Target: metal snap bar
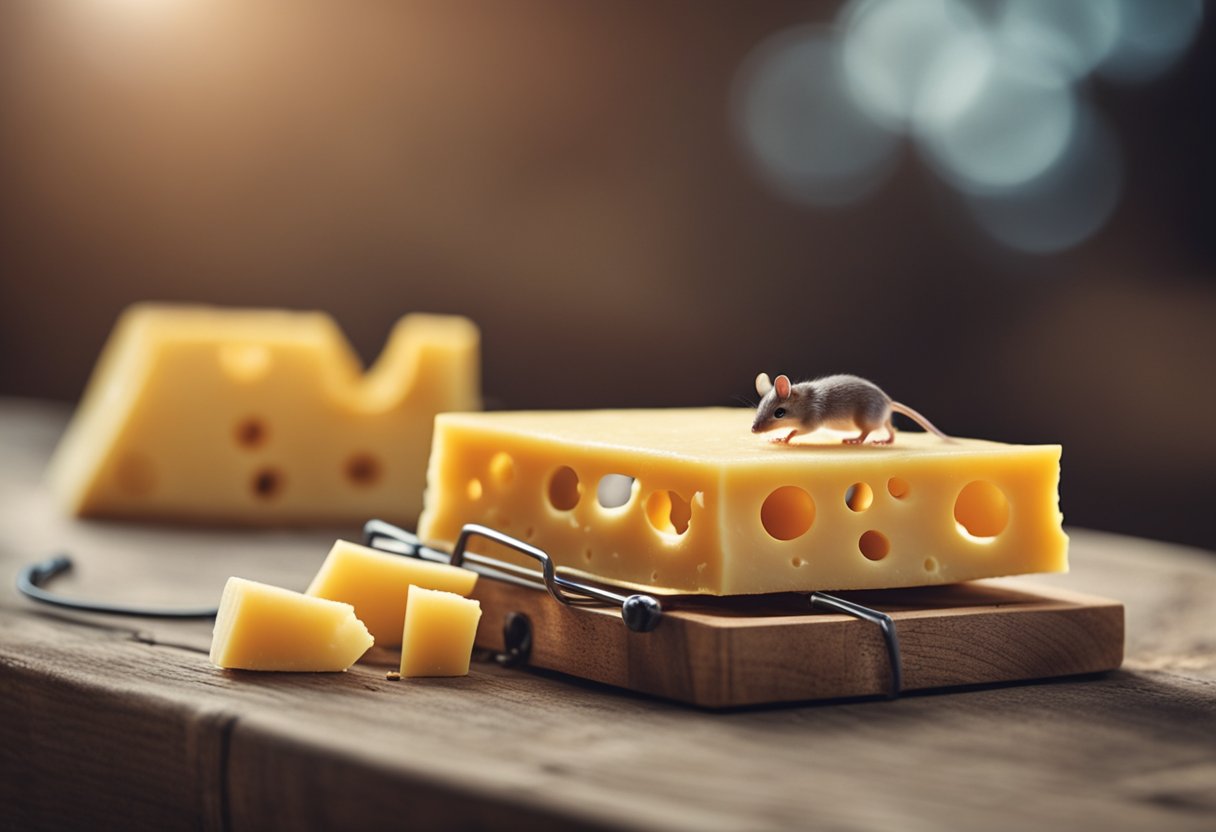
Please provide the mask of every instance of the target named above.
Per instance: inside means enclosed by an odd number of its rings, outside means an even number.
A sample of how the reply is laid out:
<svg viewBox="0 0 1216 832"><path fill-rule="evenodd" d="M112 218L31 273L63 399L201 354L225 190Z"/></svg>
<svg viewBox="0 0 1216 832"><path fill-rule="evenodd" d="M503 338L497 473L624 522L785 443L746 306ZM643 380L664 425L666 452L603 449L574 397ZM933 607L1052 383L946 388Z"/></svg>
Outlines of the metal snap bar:
<svg viewBox="0 0 1216 832"><path fill-rule="evenodd" d="M891 674L891 685L888 698L893 699L898 697L902 688L902 661L898 637L893 619L888 615L868 607L823 592L813 592L809 597L810 606L847 614L864 621L869 621L879 626L885 642Z"/></svg>
<svg viewBox="0 0 1216 832"><path fill-rule="evenodd" d="M366 545L437 562L443 562L465 567L484 575L520 585L547 590L555 600L567 606L620 605L622 619L630 631L637 632L651 632L661 622L663 607L655 597L644 594L626 595L559 575L549 555L541 549L491 528L477 524L464 524L450 555L423 544L415 534L380 520L372 520L364 525L364 541ZM541 572L470 551L469 544L475 538L483 538L508 547L538 561Z"/></svg>

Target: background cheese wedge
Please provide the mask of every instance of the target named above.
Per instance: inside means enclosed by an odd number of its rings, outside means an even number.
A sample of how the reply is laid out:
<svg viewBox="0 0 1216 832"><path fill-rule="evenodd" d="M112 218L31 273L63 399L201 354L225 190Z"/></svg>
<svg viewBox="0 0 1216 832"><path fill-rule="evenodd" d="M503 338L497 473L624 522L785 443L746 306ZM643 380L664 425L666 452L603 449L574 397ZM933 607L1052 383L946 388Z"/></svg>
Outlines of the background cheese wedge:
<svg viewBox="0 0 1216 832"><path fill-rule="evenodd" d="M216 621L210 655L211 662L221 668L275 671L339 671L347 669L371 647L374 641L350 605L305 595L297 592L232 576L225 586Z"/></svg>
<svg viewBox="0 0 1216 832"><path fill-rule="evenodd" d="M462 568L383 552L343 540L337 540L305 594L351 604L379 645L390 646L400 645L409 589L412 585L466 596L472 592L478 573Z"/></svg>
<svg viewBox="0 0 1216 832"><path fill-rule="evenodd" d="M403 677L444 676L460 676L468 673L473 646L481 611L479 602L450 593L411 586L404 620L400 672Z"/></svg>
<svg viewBox="0 0 1216 832"><path fill-rule="evenodd" d="M523 538L547 551L558 564L602 578L663 591L728 594L896 587L946 583L1018 573L1067 571L1067 545L1058 505L1060 446L1021 446L967 439L948 443L920 432L901 432L894 446L843 446L838 435L820 432L781 446L750 432L751 410L711 408L619 411L445 414L437 418L420 534L429 544L450 545L465 522L480 522ZM479 550L524 563L504 549L479 541ZM602 496L624 482L623 506Z"/></svg>
<svg viewBox="0 0 1216 832"><path fill-rule="evenodd" d="M323 313L139 305L125 312L104 350L80 406L52 461L49 481L65 509L76 514L262 524L360 522L374 515L413 525L420 509L433 417L438 411L479 409L479 335L475 326L465 318L417 315L401 318L378 361L367 374L335 323Z"/></svg>

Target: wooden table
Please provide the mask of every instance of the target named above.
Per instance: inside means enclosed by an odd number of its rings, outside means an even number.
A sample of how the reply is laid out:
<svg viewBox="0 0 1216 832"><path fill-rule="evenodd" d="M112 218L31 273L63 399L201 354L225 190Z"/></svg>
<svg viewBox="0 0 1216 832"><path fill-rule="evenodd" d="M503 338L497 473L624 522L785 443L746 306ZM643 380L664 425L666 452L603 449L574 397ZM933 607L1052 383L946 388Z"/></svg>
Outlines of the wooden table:
<svg viewBox="0 0 1216 832"><path fill-rule="evenodd" d="M1125 668L1102 676L911 695L894 701L867 700L717 712L698 710L550 673L477 664L467 678L391 682L384 679L396 656L375 652L345 675L263 674L219 671L207 663L210 622L176 623L69 613L28 602L12 588L19 566L66 548L79 566L55 585L62 593L129 601L211 605L229 573L303 588L335 538L358 530L237 532L68 521L53 508L39 478L66 416L62 407L11 400L0 402L0 772L0 828L253 829L469 827L733 830L1010 828L1213 829L1216 816L1216 557L1175 546L1073 529L1072 575L1031 579L1126 601L1128 638Z"/></svg>

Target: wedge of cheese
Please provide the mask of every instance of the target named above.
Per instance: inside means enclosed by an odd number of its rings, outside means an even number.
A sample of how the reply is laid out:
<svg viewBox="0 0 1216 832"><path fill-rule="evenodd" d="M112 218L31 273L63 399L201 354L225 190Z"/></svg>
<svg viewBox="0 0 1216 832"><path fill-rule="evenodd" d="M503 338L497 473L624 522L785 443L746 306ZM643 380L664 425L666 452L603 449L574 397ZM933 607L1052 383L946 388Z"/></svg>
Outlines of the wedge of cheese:
<svg viewBox="0 0 1216 832"><path fill-rule="evenodd" d="M438 411L479 409L479 338L477 328L465 318L413 315L400 319L377 363L366 374L344 336L328 316L321 313L139 305L125 312L103 351L80 407L52 460L49 482L65 509L78 515L171 519L248 524L361 522L374 515L413 524L420 509L433 417Z"/></svg>
<svg viewBox="0 0 1216 832"><path fill-rule="evenodd" d="M402 677L461 676L468 673L477 626L481 616L480 602L451 593L411 585L404 619L400 673Z"/></svg>
<svg viewBox="0 0 1216 832"><path fill-rule="evenodd" d="M373 639L350 605L310 596L282 588L232 576L226 583L214 628L209 660L220 668L274 671L342 671L347 669L373 645Z"/></svg>
<svg viewBox="0 0 1216 832"><path fill-rule="evenodd" d="M893 446L842 446L840 436L818 431L784 446L750 432L751 410L715 408L623 411L445 414L437 417L420 535L432 545L451 545L463 524L476 521L514 535L547 551L559 565L603 579L658 591L728 594L899 587L946 583L1018 573L1067 571L1067 542L1058 505L1059 445L1021 446L967 439L950 442L918 432L900 433ZM477 550L527 564L495 544L478 542Z"/></svg>
<svg viewBox="0 0 1216 832"><path fill-rule="evenodd" d="M408 595L411 585L468 596L472 591L478 576L471 570L385 552L338 539L305 594L351 604L378 644L393 647L401 642Z"/></svg>

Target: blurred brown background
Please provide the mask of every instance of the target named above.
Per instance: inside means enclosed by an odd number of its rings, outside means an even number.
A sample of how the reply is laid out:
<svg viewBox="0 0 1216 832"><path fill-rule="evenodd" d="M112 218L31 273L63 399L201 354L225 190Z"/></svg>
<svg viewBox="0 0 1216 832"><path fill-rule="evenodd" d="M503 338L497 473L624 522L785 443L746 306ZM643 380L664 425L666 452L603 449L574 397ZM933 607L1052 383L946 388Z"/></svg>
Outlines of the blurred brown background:
<svg viewBox="0 0 1216 832"><path fill-rule="evenodd" d="M1216 547L1216 391L1216 245L1213 238L1213 14L1169 70L1140 85L1085 78L1078 86L1118 139L1122 190L1113 213L1096 235L1062 252L1034 255L1001 245L978 231L963 202L907 139L898 144L889 179L856 204L833 208L790 202L768 185L742 145L736 111L741 65L768 36L792 26L836 20L840 3L643 3L491 2L255 4L196 0L17 0L0 5L0 394L74 399L119 310L142 298L324 309L333 313L366 359L374 358L393 320L409 310L465 313L483 327L485 390L494 403L511 408L730 404L753 400L752 379L759 370L805 377L843 370L869 376L955 434L1064 445L1062 500L1067 522Z"/></svg>

